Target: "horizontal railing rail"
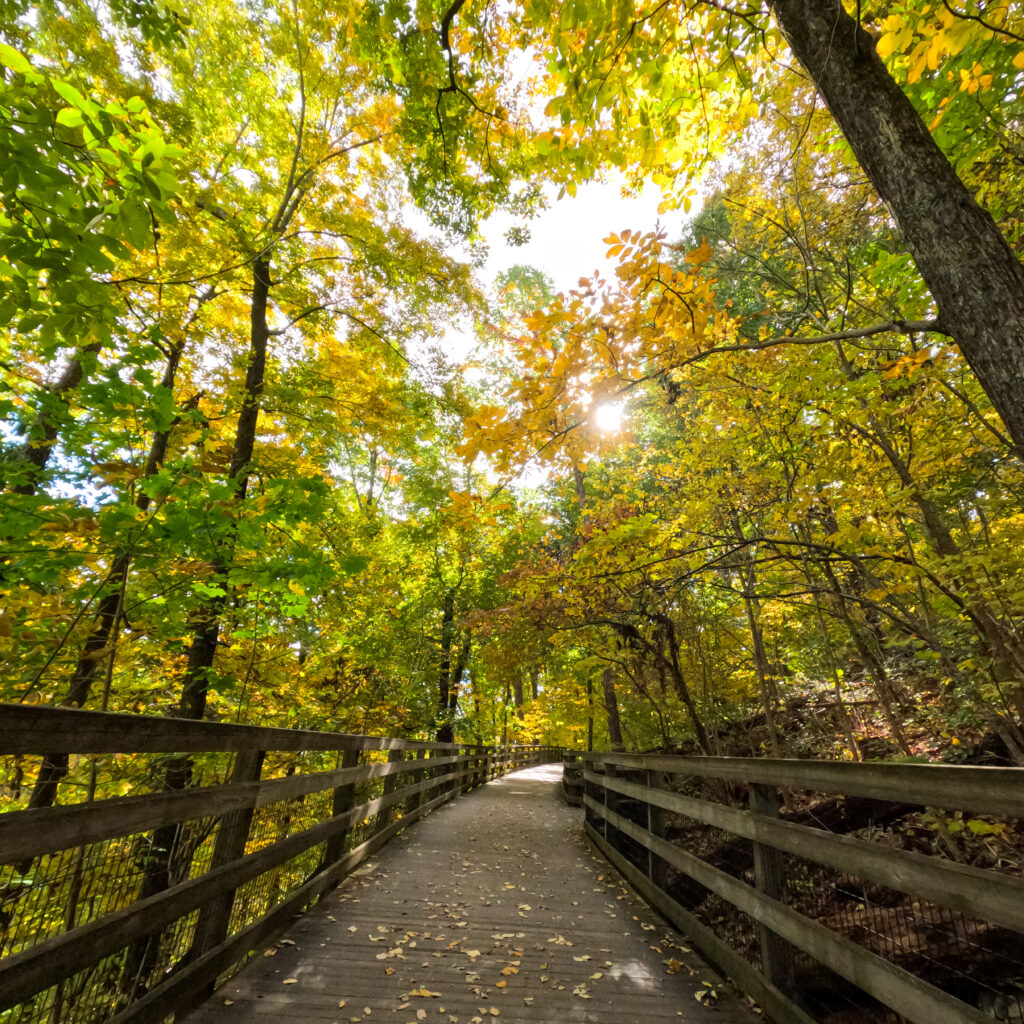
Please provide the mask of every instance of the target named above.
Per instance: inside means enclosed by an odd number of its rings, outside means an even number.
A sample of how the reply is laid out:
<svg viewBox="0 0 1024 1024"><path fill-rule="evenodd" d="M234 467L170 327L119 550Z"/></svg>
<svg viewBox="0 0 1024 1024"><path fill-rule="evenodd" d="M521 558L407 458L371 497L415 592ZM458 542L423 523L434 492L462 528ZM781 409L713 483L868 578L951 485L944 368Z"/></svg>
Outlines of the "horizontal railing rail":
<svg viewBox="0 0 1024 1024"><path fill-rule="evenodd" d="M512 770L561 758L559 748L531 745L483 746L232 725L60 709L0 705L0 760L6 768L6 813L0 814L0 1015L4 1024L58 1024L161 1021L191 1009L253 952L267 944L286 924L402 829L452 798ZM35 778L50 771L48 806L30 806Z"/></svg>
<svg viewBox="0 0 1024 1024"><path fill-rule="evenodd" d="M929 821L937 832L968 817L968 832L1000 834L1014 823L984 821L978 816L1024 819L1024 769L594 753L584 755L586 833L625 878L763 1007L771 1020L801 1024L830 1019L829 1000L857 1007L858 1020L948 1024L1022 1019L1024 992L1016 989L1016 976L1024 976L1024 880L1015 874L956 862L938 855L899 848L907 816L917 821L915 840ZM814 815L824 793L845 814L853 797L867 803L857 818L846 817L856 835L836 834ZM808 807L798 823L780 818L780 804Z"/></svg>

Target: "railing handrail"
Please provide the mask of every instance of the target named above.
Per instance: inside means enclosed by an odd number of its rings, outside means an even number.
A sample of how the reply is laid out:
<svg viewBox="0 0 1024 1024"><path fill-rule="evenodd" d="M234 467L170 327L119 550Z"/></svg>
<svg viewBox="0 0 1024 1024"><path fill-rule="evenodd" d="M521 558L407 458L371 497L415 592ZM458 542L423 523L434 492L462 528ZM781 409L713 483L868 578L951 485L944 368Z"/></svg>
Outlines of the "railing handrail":
<svg viewBox="0 0 1024 1024"><path fill-rule="evenodd" d="M622 753L589 752L583 755L586 762L723 780L838 793L853 796L1011 817L1024 817L1024 768L1008 767L879 762L854 762L794 759L627 754Z"/></svg>
<svg viewBox="0 0 1024 1024"><path fill-rule="evenodd" d="M58 707L0 703L0 754L32 754L41 752L67 754L234 752L245 750L303 751L326 750L455 750L476 749L477 743L445 743L303 729L241 725L183 718L128 714ZM521 748L534 749L534 744L504 744L487 749Z"/></svg>

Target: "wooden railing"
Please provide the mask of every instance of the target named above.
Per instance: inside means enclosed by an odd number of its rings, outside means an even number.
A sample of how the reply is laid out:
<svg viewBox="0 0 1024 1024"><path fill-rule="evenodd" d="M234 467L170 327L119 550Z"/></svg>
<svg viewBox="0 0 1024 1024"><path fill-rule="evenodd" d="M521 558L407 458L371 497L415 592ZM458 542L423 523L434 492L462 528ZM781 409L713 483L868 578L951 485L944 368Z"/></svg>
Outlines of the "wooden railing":
<svg viewBox="0 0 1024 1024"><path fill-rule="evenodd" d="M564 797L570 806L580 806L583 801L584 784L583 775L583 758L580 753L573 751L564 751L562 756L563 770L562 784Z"/></svg>
<svg viewBox="0 0 1024 1024"><path fill-rule="evenodd" d="M1024 879L897 847L909 815L919 833L953 827L994 836L1024 816L1024 769L698 757L585 754L586 834L634 887L764 1009L770 1020L800 1024L832 1019L829 1000L849 1004L841 1020L960 1024L1024 1020ZM826 821L815 822L805 792L841 797L828 804L839 818L864 825L867 811L877 819L853 836L831 832ZM781 801L810 808L801 824L779 818Z"/></svg>
<svg viewBox="0 0 1024 1024"><path fill-rule="evenodd" d="M5 1024L59 1024L160 1021L194 1007L253 951L267 945L286 924L403 828L453 797L512 770L560 758L560 749L536 746L470 746L0 704L0 751L8 812L0 816L0 1020ZM45 760L61 765L53 806L28 807L33 781Z"/></svg>

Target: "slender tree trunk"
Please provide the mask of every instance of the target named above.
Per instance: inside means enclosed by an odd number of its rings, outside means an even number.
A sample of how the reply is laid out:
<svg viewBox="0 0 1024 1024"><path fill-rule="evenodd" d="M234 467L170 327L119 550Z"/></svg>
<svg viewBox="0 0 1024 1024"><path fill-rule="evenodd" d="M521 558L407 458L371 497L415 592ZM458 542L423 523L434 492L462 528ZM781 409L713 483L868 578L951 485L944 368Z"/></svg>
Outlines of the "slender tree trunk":
<svg viewBox="0 0 1024 1024"><path fill-rule="evenodd" d="M124 550L115 556L107 575L106 584L115 586L98 601L91 631L83 645L61 706L81 708L87 701L104 655L119 620L123 594L132 560L131 550ZM50 806L55 802L58 784L68 773L68 755L63 753L45 753L29 802L31 808ZM169 440L175 421L165 430L156 432L152 440L141 480L149 479L157 473L165 461ZM161 383L166 389L173 389L185 341L185 337L171 350ZM150 496L140 487L135 504L140 512L146 512L151 506ZM45 460L39 467L40 473L45 466Z"/></svg>
<svg viewBox="0 0 1024 1024"><path fill-rule="evenodd" d="M760 616L760 603L753 595L753 587L756 583L752 566L748 566L747 578L744 582L744 604L747 615L752 644L753 660L758 681L762 706L769 738L769 745L773 757L783 757L782 746L775 714L775 706L776 694L764 645Z"/></svg>
<svg viewBox="0 0 1024 1024"><path fill-rule="evenodd" d="M518 669L511 679L511 684L514 703L516 710L516 715L517 719L522 720L523 715L524 695L524 688L522 674Z"/></svg>
<svg viewBox="0 0 1024 1024"><path fill-rule="evenodd" d="M454 589L446 589L443 598L442 617L439 650L436 717L438 725L437 738L439 742L452 742L441 738L450 731L446 730L451 678L451 658L454 639Z"/></svg>
<svg viewBox="0 0 1024 1024"><path fill-rule="evenodd" d="M253 454L263 391L265 386L267 352L270 335L268 320L269 294L271 285L269 257L262 257L253 261L250 303L250 349L242 403L237 423L234 448L227 475L235 487L234 502L239 505L245 498ZM222 614L227 602L227 593L203 605L196 616L183 679L179 710L180 717L201 718L205 711L210 678L213 670L218 645ZM217 577L223 577L229 570L233 554L234 538L224 542L215 563Z"/></svg>
<svg viewBox="0 0 1024 1024"><path fill-rule="evenodd" d="M267 351L270 335L268 316L270 284L270 262L268 256L253 260L250 317L250 350L245 382L245 390L237 424L235 444L227 478L235 484L234 502L239 505L244 498L253 455L261 401L265 383ZM227 594L204 603L195 617L177 712L179 717L200 719L205 711L210 679L215 662L222 616L227 600ZM156 829L152 836L140 887L140 899L168 888L184 826L169 825ZM124 986L134 991L144 991L148 986L159 955L159 936L134 942L128 949L123 972ZM185 789L192 782L193 762L188 756L175 756L168 761L164 776L164 790ZM231 537L223 541L215 558L216 578L224 579L231 565L235 540Z"/></svg>
<svg viewBox="0 0 1024 1024"><path fill-rule="evenodd" d="M989 214L979 206L931 136L923 121L875 52L873 39L844 9L839 0L770 0L770 7L790 46L813 80L871 182L888 207L936 303L942 328L953 337L1007 428L1019 455L1024 449L1024 270Z"/></svg>
<svg viewBox="0 0 1024 1024"><path fill-rule="evenodd" d="M23 467L24 478L13 485L11 489L14 493L29 496L34 495L42 479L58 438L60 427L59 412L66 412L70 393L77 389L84 376L84 359L95 355L101 350L101 343L95 342L74 355L61 375L46 391L40 411L26 431L26 440L16 454L8 471L13 468L16 476L21 475L16 467Z"/></svg>
<svg viewBox="0 0 1024 1024"><path fill-rule="evenodd" d="M671 678L675 692L688 711L700 752L706 754L710 752L708 735L701 716L698 712L680 662L678 637L671 617L664 613L656 613L651 616L658 626L658 645L647 644L647 649L653 654L660 674L662 670L667 671Z"/></svg>
<svg viewBox="0 0 1024 1024"><path fill-rule="evenodd" d="M465 630L454 668L451 673L448 688L447 704L445 710L445 717L436 735L439 742L455 742L454 723L457 716L461 682L469 661L471 650L471 631Z"/></svg>

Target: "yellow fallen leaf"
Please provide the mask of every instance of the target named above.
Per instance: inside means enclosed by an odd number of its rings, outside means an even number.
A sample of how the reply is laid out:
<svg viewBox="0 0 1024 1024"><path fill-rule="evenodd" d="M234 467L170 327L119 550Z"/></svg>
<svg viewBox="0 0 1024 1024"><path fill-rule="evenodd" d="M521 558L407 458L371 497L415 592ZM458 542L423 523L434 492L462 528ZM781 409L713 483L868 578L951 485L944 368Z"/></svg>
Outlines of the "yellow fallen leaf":
<svg viewBox="0 0 1024 1024"><path fill-rule="evenodd" d="M441 994L437 992L430 991L425 988L413 989L407 994L411 997L415 997L426 998L430 997L435 998L440 998Z"/></svg>
<svg viewBox="0 0 1024 1024"><path fill-rule="evenodd" d="M289 978L284 980L283 980L282 984L287 985L296 984L298 979L294 978Z"/></svg>

